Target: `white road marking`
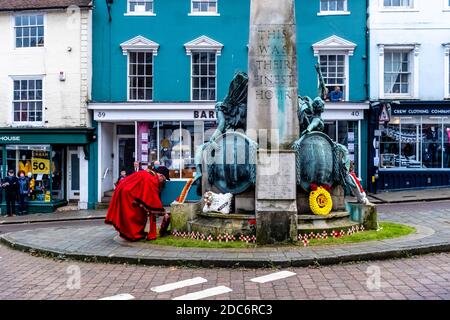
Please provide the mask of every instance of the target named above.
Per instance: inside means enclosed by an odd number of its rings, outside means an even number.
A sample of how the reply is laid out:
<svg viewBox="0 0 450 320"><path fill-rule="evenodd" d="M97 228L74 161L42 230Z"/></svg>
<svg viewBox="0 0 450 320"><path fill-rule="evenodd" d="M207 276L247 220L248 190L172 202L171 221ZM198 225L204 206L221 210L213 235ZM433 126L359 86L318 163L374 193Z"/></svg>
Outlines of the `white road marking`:
<svg viewBox="0 0 450 320"><path fill-rule="evenodd" d="M289 271L280 271L282 272L278 272L270 274L264 276L258 277L251 279L252 282L263 283L269 282L285 278L290 277L295 275L297 274Z"/></svg>
<svg viewBox="0 0 450 320"><path fill-rule="evenodd" d="M167 284L151 288L152 291L159 293L170 291L181 288L207 282L207 280L203 278L199 277L194 278L176 282Z"/></svg>
<svg viewBox="0 0 450 320"><path fill-rule="evenodd" d="M100 300L132 300L136 298L130 294L119 294L114 296L108 297L107 297L99 299Z"/></svg>
<svg viewBox="0 0 450 320"><path fill-rule="evenodd" d="M173 298L173 300L197 300L222 294L227 293L232 291L233 290L225 286L218 286L216 287L215 287L196 292L191 293L181 296Z"/></svg>

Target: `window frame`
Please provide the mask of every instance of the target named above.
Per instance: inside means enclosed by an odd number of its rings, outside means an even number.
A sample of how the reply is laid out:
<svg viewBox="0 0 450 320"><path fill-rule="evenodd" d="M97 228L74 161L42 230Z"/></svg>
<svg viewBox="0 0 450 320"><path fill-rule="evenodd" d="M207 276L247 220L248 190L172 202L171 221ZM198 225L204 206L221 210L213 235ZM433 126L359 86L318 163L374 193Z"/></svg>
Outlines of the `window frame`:
<svg viewBox="0 0 450 320"><path fill-rule="evenodd" d="M388 54L393 56L395 54L400 54L400 64L404 64L403 54L406 54L408 59L407 61L408 65L408 72L400 71L396 74L401 75L408 75L408 92L406 93L398 92L400 93L387 93L383 85L383 89L385 97L413 97L413 69L414 67L411 50L405 49L406 50L397 49L395 50L388 50L383 54L385 55L384 62L385 65L386 61L386 57ZM384 85L386 85L385 78L387 74L386 67L384 70L383 79ZM389 70L389 75L391 75L395 72ZM399 84L401 87L401 80ZM394 86L397 82L396 80Z"/></svg>
<svg viewBox="0 0 450 320"><path fill-rule="evenodd" d="M190 0L191 4L190 9L190 13L189 11L188 16L220 16L219 9L219 0L203 0L205 1L199 0ZM216 11L214 12L206 11L208 12L197 11L199 12L194 12L194 2L215 2L216 4Z"/></svg>
<svg viewBox="0 0 450 320"><path fill-rule="evenodd" d="M345 87L345 90L341 91L343 92L343 100L341 101L340 102L346 102L350 101L349 96L350 92L349 69L349 55L347 51L328 51L322 50L324 51L319 52L318 59L319 66L321 66L321 62L320 60L322 56L343 56L344 58L344 82L343 86ZM329 95L332 92L328 92ZM327 87L329 86L327 83ZM325 75L324 78L326 78Z"/></svg>
<svg viewBox="0 0 450 320"><path fill-rule="evenodd" d="M155 9L155 0L127 0L127 10L125 14L123 15L128 16L156 16ZM142 12L130 11L130 3L131 1L136 2L151 2L152 4L152 11L146 11Z"/></svg>
<svg viewBox="0 0 450 320"><path fill-rule="evenodd" d="M10 106L11 110L10 113L11 119L11 123L13 127L24 127L22 126L41 127L46 122L45 119L46 102L45 101L45 79L44 75L22 75L20 76L10 76L11 80L10 94L11 94L10 102ZM41 121L15 121L14 114L14 81L20 81L23 80L42 80L42 100L41 98L42 106L42 116Z"/></svg>
<svg viewBox="0 0 450 320"><path fill-rule="evenodd" d="M349 41L336 35L331 36L313 44L312 47L314 54L317 60L320 65L320 56L325 55L345 55L345 68L346 86L344 94L344 101L351 101L350 88L351 83L350 74L350 57L352 57L357 46L356 44Z"/></svg>
<svg viewBox="0 0 450 320"><path fill-rule="evenodd" d="M379 5L380 9L380 11L388 12L415 11L419 11L417 10L416 9L416 4L415 0L408 0L410 1L410 5L408 6L386 6L384 3L385 0L378 0L380 1ZM389 0L391 1L393 0Z"/></svg>
<svg viewBox="0 0 450 320"><path fill-rule="evenodd" d="M380 99L419 99L419 89L420 91L419 82L420 78L419 75L419 71L420 65L419 61L420 51L420 44L388 45L390 44L378 44L379 53L378 58L378 66L379 88L378 90ZM385 71L385 59L386 53L392 51L408 51L410 60L410 70L411 75L410 84L410 94L390 94L385 92L384 87L385 83L384 79Z"/></svg>
<svg viewBox="0 0 450 320"><path fill-rule="evenodd" d="M153 50L142 50L137 49L133 50L127 50L127 101L130 102L134 102L138 103L141 102L145 102L149 103L154 101L154 83L155 65L154 60L155 54ZM152 63L151 61L152 69L152 76L151 74L152 82L152 86L151 88L152 92L152 96L150 100L140 99L131 99L130 96L130 87L131 89L130 82L130 53L150 53L152 57Z"/></svg>
<svg viewBox="0 0 450 320"><path fill-rule="evenodd" d="M42 11L20 11L11 15L12 35L12 46L14 50L37 50L48 47L47 46L47 13ZM33 15L42 15L43 17L43 35L44 43L42 46L38 46L32 47L31 46L25 47L17 47L16 38L16 23L15 21L17 16L31 16Z"/></svg>
<svg viewBox="0 0 450 320"><path fill-rule="evenodd" d="M191 63L190 70L190 101L193 102L216 102L217 100L217 94L218 90L217 86L218 82L217 66L218 62L218 55L216 50L210 49L200 49L196 50L192 50L192 52L190 55L190 65ZM194 77L193 70L193 54L198 54L205 53L211 54L209 53L211 53L215 55L215 99L213 100L204 100L198 99L200 100L194 100L194 92L193 81ZM199 75L200 79L203 75ZM205 77L209 78L208 74ZM201 86L199 89L202 90ZM201 94L198 96L201 97Z"/></svg>
<svg viewBox="0 0 450 320"><path fill-rule="evenodd" d="M322 4L321 0L319 0L319 12L316 14L319 16L338 15L350 15L351 13L348 9L348 0L343 0L344 2L344 9L342 10L322 10ZM330 0L326 0L328 1Z"/></svg>
<svg viewBox="0 0 450 320"><path fill-rule="evenodd" d="M201 102L204 100L193 100L193 85L192 81L193 77L193 67L192 52L201 52L206 51L215 52L216 59L216 75L215 73L216 81L216 96L214 101L217 101L218 91L217 85L218 81L218 58L221 54L221 52L224 46L223 44L214 40L210 38L205 35L203 35L191 41L184 44L186 50L186 54L190 57L190 102ZM205 102L211 102L214 100L205 100Z"/></svg>

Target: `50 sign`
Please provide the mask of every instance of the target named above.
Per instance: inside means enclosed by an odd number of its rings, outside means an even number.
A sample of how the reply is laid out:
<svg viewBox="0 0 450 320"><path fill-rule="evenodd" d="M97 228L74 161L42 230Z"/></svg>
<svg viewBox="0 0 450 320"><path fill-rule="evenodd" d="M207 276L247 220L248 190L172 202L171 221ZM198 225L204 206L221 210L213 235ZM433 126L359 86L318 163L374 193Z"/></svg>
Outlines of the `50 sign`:
<svg viewBox="0 0 450 320"><path fill-rule="evenodd" d="M32 158L32 170L33 174L49 174L50 172L50 160L48 159L36 158Z"/></svg>

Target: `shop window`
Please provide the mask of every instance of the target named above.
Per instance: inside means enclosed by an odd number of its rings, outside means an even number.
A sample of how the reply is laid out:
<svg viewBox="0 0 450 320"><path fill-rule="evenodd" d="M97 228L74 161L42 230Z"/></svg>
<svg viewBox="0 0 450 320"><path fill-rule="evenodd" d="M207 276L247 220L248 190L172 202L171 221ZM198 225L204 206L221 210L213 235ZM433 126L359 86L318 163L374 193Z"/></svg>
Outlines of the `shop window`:
<svg viewBox="0 0 450 320"><path fill-rule="evenodd" d="M192 101L216 101L216 52L211 52L207 51L205 52L193 52L191 60L192 62L191 71L192 69Z"/></svg>
<svg viewBox="0 0 450 320"><path fill-rule="evenodd" d="M153 100L153 52L136 52L132 51L128 53L128 61L129 63L128 72L129 101L149 101Z"/></svg>
<svg viewBox="0 0 450 320"><path fill-rule="evenodd" d="M16 48L37 47L44 47L44 14L30 14L28 15L19 15L15 16L15 44Z"/></svg>
<svg viewBox="0 0 450 320"><path fill-rule="evenodd" d="M42 122L43 98L43 82L41 78L13 79L13 112L14 122Z"/></svg>
<svg viewBox="0 0 450 320"><path fill-rule="evenodd" d="M343 145L348 149L349 155L349 160L354 163L354 169L357 174L359 174L359 121L346 121L341 120L337 121L325 121L325 128L324 132L334 141L339 143Z"/></svg>
<svg viewBox="0 0 450 320"><path fill-rule="evenodd" d="M339 102L345 100L345 93L347 85L346 81L346 70L345 55L337 55L333 54L331 55L322 55L319 57L321 70L328 90L327 100L333 102Z"/></svg>
<svg viewBox="0 0 450 320"><path fill-rule="evenodd" d="M149 123L148 144L149 164L157 160L164 166L168 168L170 179L186 179L194 177L196 171L195 162L195 155L199 146L208 141L216 129L216 123L212 121L156 121Z"/></svg>
<svg viewBox="0 0 450 320"><path fill-rule="evenodd" d="M450 167L450 123L445 123L444 121L443 130L443 168L449 169Z"/></svg>
<svg viewBox="0 0 450 320"><path fill-rule="evenodd" d="M411 72L410 61L411 51L385 51L384 64L384 92L386 95L403 96L401 95L410 96L411 94Z"/></svg>
<svg viewBox="0 0 450 320"><path fill-rule="evenodd" d="M31 193L29 201L51 202L51 181L52 171L55 172L51 167L51 153L50 146L42 145L8 145L6 148L6 153L7 157L6 162L6 171L12 169L17 176L22 171L29 177Z"/></svg>
<svg viewBox="0 0 450 320"><path fill-rule="evenodd" d="M405 117L401 118L395 117L386 125L380 126L381 133L380 154L380 168L384 169L395 168L410 169L414 170L419 169L435 169L450 168L450 124L446 118L436 117Z"/></svg>
<svg viewBox="0 0 450 320"><path fill-rule="evenodd" d="M64 165L65 161L64 156L64 147L54 147L51 153L52 157L51 179L52 183L51 182L52 188L52 200L64 200L65 196L64 191L65 191L64 184L65 186L64 175Z"/></svg>
<svg viewBox="0 0 450 320"><path fill-rule="evenodd" d="M325 125L324 133L328 135L333 141L337 141L337 126L336 121L327 121L326 120Z"/></svg>
<svg viewBox="0 0 450 320"><path fill-rule="evenodd" d="M359 173L359 126L358 121L338 121L338 143L342 144L348 149L349 155L349 160L353 162L355 167L354 168L355 172Z"/></svg>
<svg viewBox="0 0 450 320"><path fill-rule="evenodd" d="M180 121L172 121L170 122L159 122L159 161L162 163L160 164L165 166L169 169L170 173L170 178L180 178L180 162L179 150L173 148L180 142Z"/></svg>
<svg viewBox="0 0 450 320"><path fill-rule="evenodd" d="M423 146L422 148L423 166L425 168L442 168L442 137L443 139L441 124L437 119L429 119L424 117L421 133L423 138L422 142Z"/></svg>

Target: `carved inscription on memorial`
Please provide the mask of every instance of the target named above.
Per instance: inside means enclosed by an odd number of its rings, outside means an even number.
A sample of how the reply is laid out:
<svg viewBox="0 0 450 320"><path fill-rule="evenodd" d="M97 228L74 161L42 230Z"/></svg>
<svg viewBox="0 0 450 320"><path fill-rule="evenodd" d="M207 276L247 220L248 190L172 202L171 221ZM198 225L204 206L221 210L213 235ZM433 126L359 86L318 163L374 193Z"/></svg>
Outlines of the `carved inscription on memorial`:
<svg viewBox="0 0 450 320"><path fill-rule="evenodd" d="M256 195L258 200L291 200L296 199L296 187L295 164L294 166L295 158L295 154L281 153L279 156L279 161L280 165L279 168L269 175L265 169L263 174L262 168L258 168L257 182L256 187L257 185Z"/></svg>
<svg viewBox="0 0 450 320"><path fill-rule="evenodd" d="M255 89L255 98L263 102L265 100L270 103L270 100L275 99L292 100L297 99L297 68L295 46L295 25L283 24L281 25L257 25L253 26L251 31L256 43L250 50L250 83Z"/></svg>

